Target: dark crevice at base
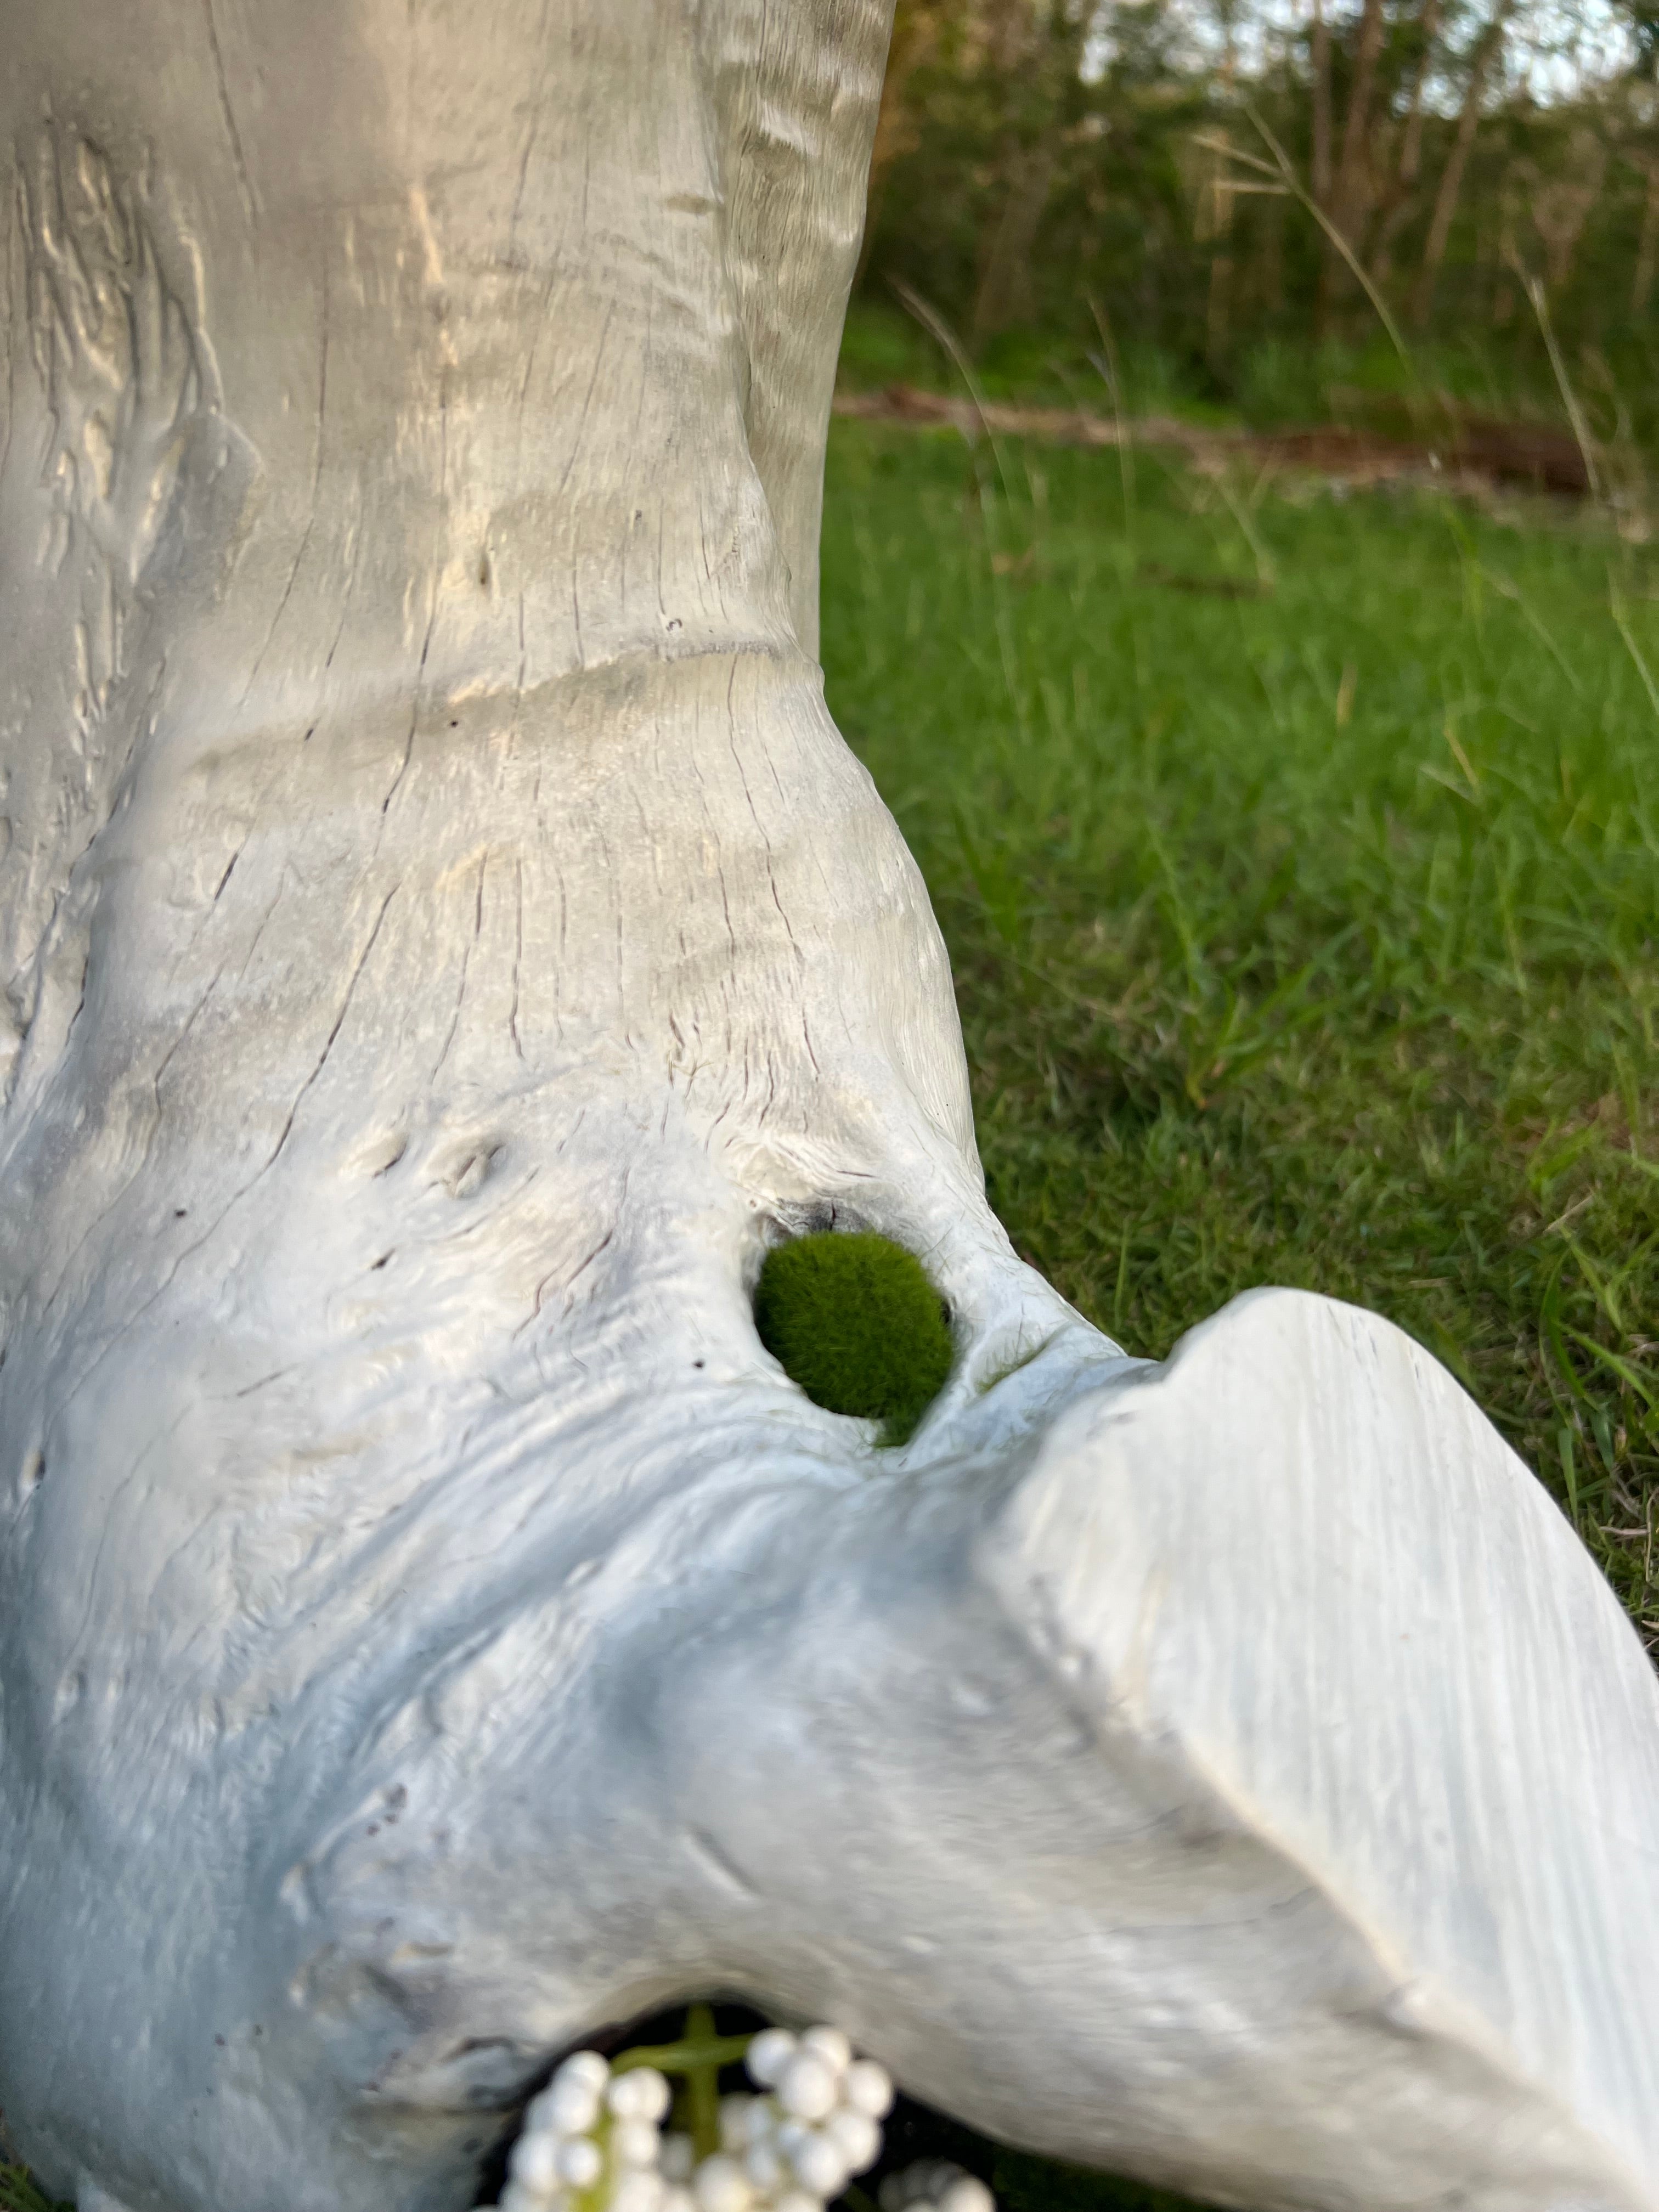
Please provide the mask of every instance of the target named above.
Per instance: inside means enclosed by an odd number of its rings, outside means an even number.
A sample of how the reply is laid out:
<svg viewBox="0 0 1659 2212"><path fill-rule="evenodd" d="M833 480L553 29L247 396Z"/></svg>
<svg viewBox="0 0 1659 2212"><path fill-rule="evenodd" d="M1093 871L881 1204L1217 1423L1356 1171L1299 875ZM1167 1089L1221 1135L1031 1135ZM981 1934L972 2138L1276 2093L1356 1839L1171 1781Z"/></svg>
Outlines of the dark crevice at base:
<svg viewBox="0 0 1659 2212"><path fill-rule="evenodd" d="M998 2212L1206 2212L1191 2201L1147 2185L1008 2148L933 2108L901 2094L884 2126L884 2154L878 2168L862 2185L870 2195L877 2195L882 2176L921 2160L950 2160L986 2183L997 2200Z"/></svg>

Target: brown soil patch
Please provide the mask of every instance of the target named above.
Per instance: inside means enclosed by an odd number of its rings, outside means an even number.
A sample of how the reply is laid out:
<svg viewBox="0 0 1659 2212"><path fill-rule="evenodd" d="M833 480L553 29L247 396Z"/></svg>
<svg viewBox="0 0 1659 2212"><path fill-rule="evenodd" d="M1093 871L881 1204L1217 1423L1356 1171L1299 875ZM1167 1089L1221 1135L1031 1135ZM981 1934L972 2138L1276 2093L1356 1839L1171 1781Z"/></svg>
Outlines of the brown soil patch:
<svg viewBox="0 0 1659 2212"><path fill-rule="evenodd" d="M1583 455L1571 434L1546 426L1447 414L1443 432L1432 440L1405 438L1334 424L1261 433L1212 431L1165 417L1139 417L1123 423L1122 435L1133 445L1179 448L1198 467L1213 469L1234 463L1308 473L1358 486L1420 479L1472 489L1515 484L1579 498L1589 490ZM1080 410L1030 408L988 402L982 409L968 399L896 383L880 391L837 393L833 406L838 416L921 427L951 427L970 441L985 434L1031 436L1075 446L1108 447L1121 441L1118 422Z"/></svg>

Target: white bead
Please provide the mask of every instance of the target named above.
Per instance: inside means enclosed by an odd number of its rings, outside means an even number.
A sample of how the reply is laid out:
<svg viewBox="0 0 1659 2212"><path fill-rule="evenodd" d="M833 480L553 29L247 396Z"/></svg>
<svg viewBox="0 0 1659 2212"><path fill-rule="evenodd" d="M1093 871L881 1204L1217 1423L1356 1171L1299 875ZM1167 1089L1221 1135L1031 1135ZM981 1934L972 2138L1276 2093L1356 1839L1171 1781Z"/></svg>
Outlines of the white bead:
<svg viewBox="0 0 1659 2212"><path fill-rule="evenodd" d="M611 2193L610 2212L660 2212L665 2187L660 2177L653 2171L636 2169L623 2172Z"/></svg>
<svg viewBox="0 0 1659 2212"><path fill-rule="evenodd" d="M659 2212L666 2186L656 2169L632 2168L613 2175L609 2198L610 2212Z"/></svg>
<svg viewBox="0 0 1659 2212"><path fill-rule="evenodd" d="M531 2105L526 2118L530 2124L564 2135L583 2135L593 2126L600 2109L599 2096L591 2082L580 2079L556 2079Z"/></svg>
<svg viewBox="0 0 1659 2212"><path fill-rule="evenodd" d="M603 2089L610 2075L610 2063L599 2052L583 2049L573 2054L562 2063L552 2077L552 2084L556 2085L567 2081L579 2081L596 2095Z"/></svg>
<svg viewBox="0 0 1659 2212"><path fill-rule="evenodd" d="M844 2158L851 2175L862 2173L877 2160L882 2146L882 2132L875 2121L864 2113L842 2107L831 2114L824 2124L824 2133Z"/></svg>
<svg viewBox="0 0 1659 2212"><path fill-rule="evenodd" d="M548 2134L536 2133L521 2135L509 2152L508 2170L513 2179L538 2195L544 2195L558 2187L558 2140Z"/></svg>
<svg viewBox="0 0 1659 2212"><path fill-rule="evenodd" d="M610 2140L612 2154L621 2166L641 2169L655 2168L661 2138L654 2124L639 2118L617 2119L612 2129Z"/></svg>
<svg viewBox="0 0 1659 2212"><path fill-rule="evenodd" d="M499 2202L498 2212L550 2212L550 2208L562 2202L556 2196L543 2194L528 2187L521 2182L514 2179L509 2181L502 2191Z"/></svg>
<svg viewBox="0 0 1659 2212"><path fill-rule="evenodd" d="M963 2174L939 2193L938 2200L941 2212L995 2212L994 2199L987 2185L971 2175Z"/></svg>
<svg viewBox="0 0 1659 2212"><path fill-rule="evenodd" d="M668 2181L678 2185L689 2182L695 2169L696 2160L695 2147L690 2135L672 2132L663 2139L659 2156L659 2171Z"/></svg>
<svg viewBox="0 0 1659 2212"><path fill-rule="evenodd" d="M796 2039L786 2031L770 2027L757 2034L750 2046L745 2063L748 2072L755 2081L766 2087L775 2084L797 2049Z"/></svg>
<svg viewBox="0 0 1659 2212"><path fill-rule="evenodd" d="M840 2096L846 2106L879 2122L892 2107L895 2094L891 2079L883 2067L870 2059L857 2059L848 2069L840 2086Z"/></svg>
<svg viewBox="0 0 1659 2212"><path fill-rule="evenodd" d="M812 2136L797 2148L790 2161L796 2177L803 2187L827 2203L842 2191L848 2178L847 2163L836 2145L823 2136Z"/></svg>
<svg viewBox="0 0 1659 2212"><path fill-rule="evenodd" d="M801 2121L784 2118L776 2127L773 2138L778 2148L786 2158L792 2158L796 2149L812 2136L813 2130Z"/></svg>
<svg viewBox="0 0 1659 2212"><path fill-rule="evenodd" d="M769 2212L824 2212L821 2200L798 2188L785 2191L774 2200Z"/></svg>
<svg viewBox="0 0 1659 2212"><path fill-rule="evenodd" d="M643 2068L635 2070L632 2078L640 2085L635 2093L638 2107L637 2116L658 2124L666 2118L672 2102L672 2092L665 2077L655 2069Z"/></svg>
<svg viewBox="0 0 1659 2212"><path fill-rule="evenodd" d="M599 2179L604 2169L604 2155L598 2144L588 2137L581 2136L564 2140L557 2145L556 2170L560 2179L568 2185L578 2189L590 2189Z"/></svg>
<svg viewBox="0 0 1659 2212"><path fill-rule="evenodd" d="M761 2100L744 2094L732 2094L721 2098L719 2107L719 2135L721 2149L728 2151L741 2151L750 2140L754 2112Z"/></svg>
<svg viewBox="0 0 1659 2212"><path fill-rule="evenodd" d="M703 2160L696 2171L692 2189L701 2212L746 2212L753 2192L741 2166L735 2158L717 2154Z"/></svg>
<svg viewBox="0 0 1659 2212"><path fill-rule="evenodd" d="M665 2077L654 2069L639 2067L612 2076L605 2099L611 2112L619 2118L657 2122L667 2112L672 2097Z"/></svg>
<svg viewBox="0 0 1659 2212"><path fill-rule="evenodd" d="M770 2192L784 2179L786 2169L777 2151L769 2144L762 2142L750 2145L744 2154L743 2163L745 2174L755 2189L763 2194Z"/></svg>
<svg viewBox="0 0 1659 2212"><path fill-rule="evenodd" d="M777 2083L778 2102L793 2117L812 2123L823 2118L834 2108L837 2100L837 2077L828 2064L815 2054L803 2051L790 2059Z"/></svg>
<svg viewBox="0 0 1659 2212"><path fill-rule="evenodd" d="M853 2052L850 2042L842 2031L830 2025L816 2025L807 2029L800 2038L801 2048L812 2051L825 2062L836 2075L843 2074L852 2062Z"/></svg>

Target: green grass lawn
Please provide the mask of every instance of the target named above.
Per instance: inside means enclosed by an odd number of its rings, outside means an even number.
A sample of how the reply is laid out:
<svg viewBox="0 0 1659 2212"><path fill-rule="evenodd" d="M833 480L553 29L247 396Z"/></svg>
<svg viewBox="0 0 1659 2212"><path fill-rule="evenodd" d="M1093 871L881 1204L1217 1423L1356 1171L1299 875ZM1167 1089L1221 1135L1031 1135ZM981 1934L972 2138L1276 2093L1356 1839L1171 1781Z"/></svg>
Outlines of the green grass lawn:
<svg viewBox="0 0 1659 2212"><path fill-rule="evenodd" d="M1650 1640L1659 1632L1659 553L1623 544L1591 517L1491 514L1425 493L1281 495L1173 471L1142 453L1127 480L1115 455L1013 445L971 453L957 435L840 422L831 441L824 541L824 650L830 703L893 808L927 876L953 958L991 1198L1021 1251L1127 1349L1156 1356L1232 1295L1263 1282L1303 1285L1381 1310L1443 1358L1562 1502Z"/></svg>

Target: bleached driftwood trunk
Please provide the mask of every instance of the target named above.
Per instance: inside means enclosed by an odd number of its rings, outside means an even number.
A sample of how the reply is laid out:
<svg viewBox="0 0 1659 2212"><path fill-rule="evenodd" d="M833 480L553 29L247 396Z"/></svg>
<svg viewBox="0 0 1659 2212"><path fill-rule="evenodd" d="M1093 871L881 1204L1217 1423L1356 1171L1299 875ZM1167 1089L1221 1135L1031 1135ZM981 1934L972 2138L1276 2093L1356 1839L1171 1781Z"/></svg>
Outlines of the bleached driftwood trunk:
<svg viewBox="0 0 1659 2212"><path fill-rule="evenodd" d="M813 653L821 446L886 33L882 0L0 0L8 198L0 515L4 969L11 1020L0 1217L0 2104L53 2187L151 2212L403 2212L466 2206L479 2159L559 2051L608 2018L716 1985L836 2017L920 2092L1022 2140L1263 2205L1650 2212L1659 2204L1659 1699L1632 1633L1557 1513L1441 1370L1379 1321L1286 1293L1241 1302L1157 1370L1124 1360L1016 1261L982 1201L948 971L915 869L825 714ZM760 1349L748 1293L767 1237L825 1221L878 1227L923 1255L951 1305L958 1365L936 1411L901 1454L806 1402Z"/></svg>

